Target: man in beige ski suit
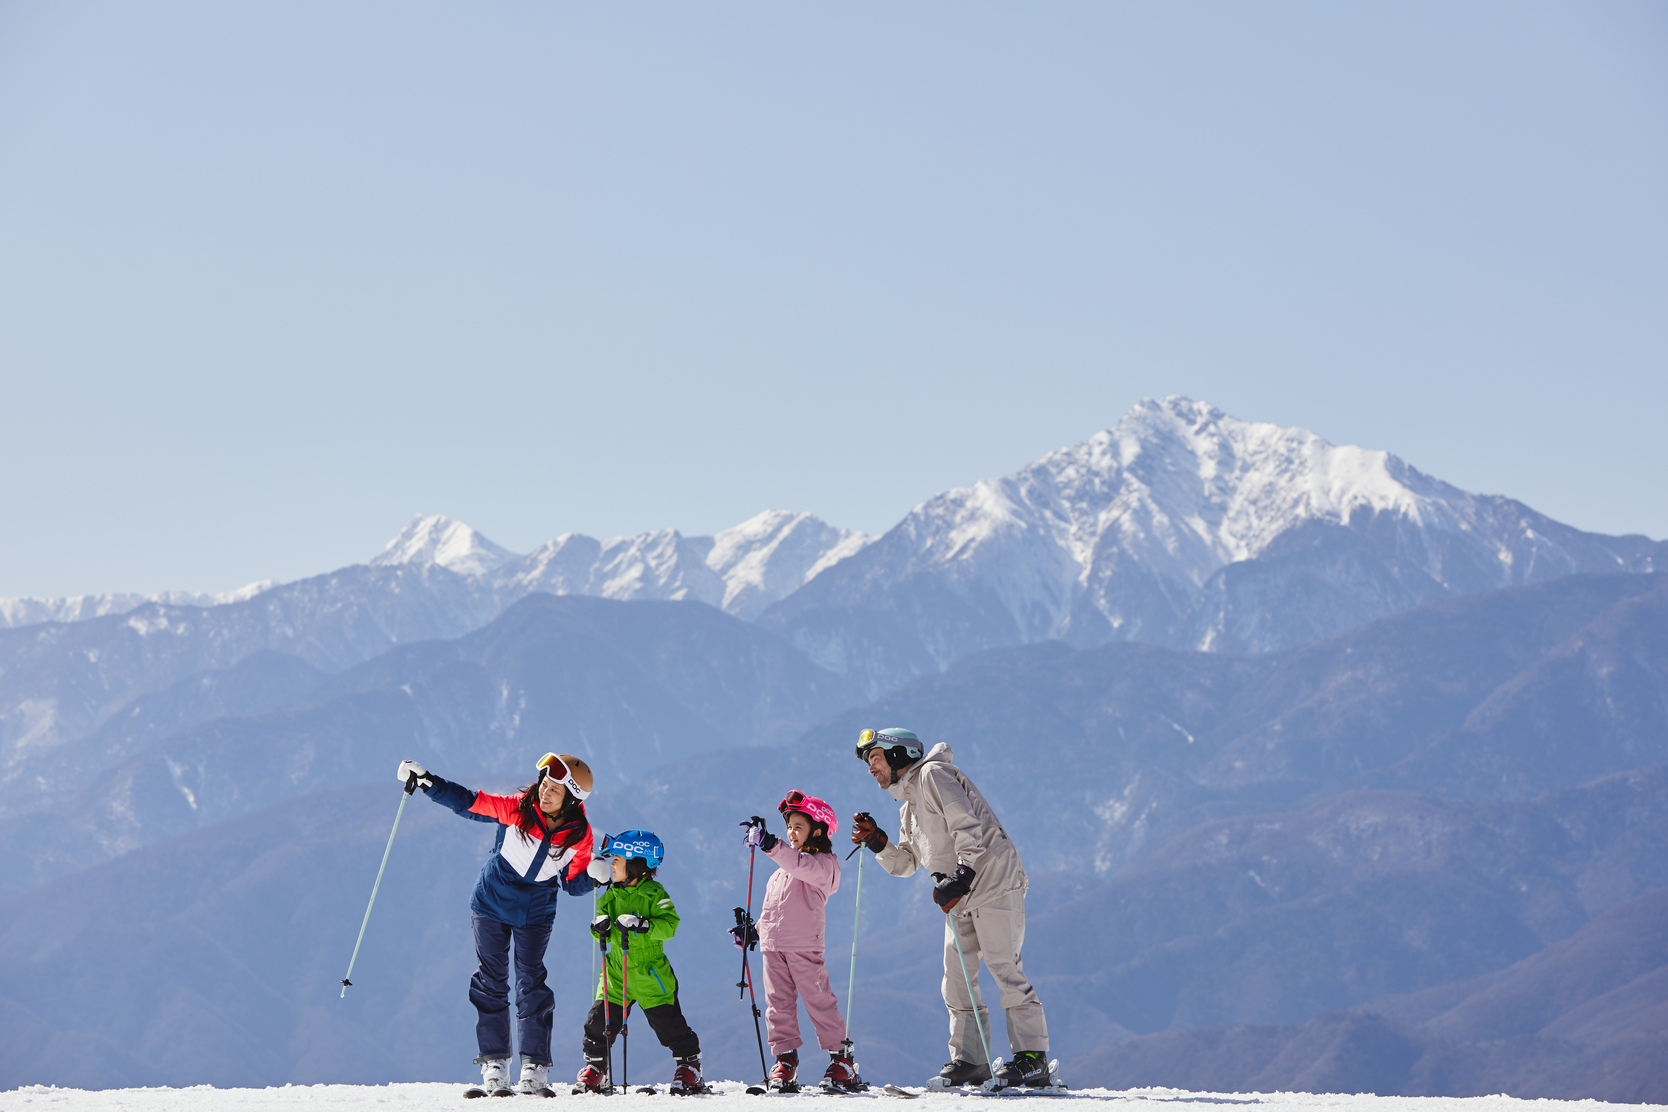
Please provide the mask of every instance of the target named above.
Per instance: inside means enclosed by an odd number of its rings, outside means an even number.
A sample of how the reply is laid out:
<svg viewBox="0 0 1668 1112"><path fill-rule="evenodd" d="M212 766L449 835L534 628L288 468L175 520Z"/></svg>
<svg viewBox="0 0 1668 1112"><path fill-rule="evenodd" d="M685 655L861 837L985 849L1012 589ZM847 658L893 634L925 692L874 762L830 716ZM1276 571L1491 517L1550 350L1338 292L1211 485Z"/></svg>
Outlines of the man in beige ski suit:
<svg viewBox="0 0 1668 1112"><path fill-rule="evenodd" d="M933 899L945 912L943 996L950 1012L950 1051L953 1059L939 1076L950 1085L979 1083L991 1075L974 1016L976 1006L985 1031L990 1032L988 1013L979 998L977 971L981 957L1000 989L1013 1061L1003 1068L1001 1079L1009 1084L1048 1085L1048 1033L1043 1009L1023 970L1021 952L1025 929L1024 899L1029 883L1015 847L982 794L953 762L951 748L942 742L923 755L920 740L908 729L863 730L857 748L877 782L901 802L898 838L892 841L866 813L854 818L852 841L865 843L888 873L904 878L923 868L936 878Z"/></svg>

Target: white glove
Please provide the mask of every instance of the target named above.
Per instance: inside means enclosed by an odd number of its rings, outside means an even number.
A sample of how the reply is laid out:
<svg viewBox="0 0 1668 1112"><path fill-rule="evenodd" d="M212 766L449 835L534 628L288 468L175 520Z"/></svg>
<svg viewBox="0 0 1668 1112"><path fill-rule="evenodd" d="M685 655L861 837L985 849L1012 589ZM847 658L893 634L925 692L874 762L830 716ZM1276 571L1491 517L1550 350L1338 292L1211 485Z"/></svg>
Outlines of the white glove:
<svg viewBox="0 0 1668 1112"><path fill-rule="evenodd" d="M416 781L416 786L426 791L434 785L434 780L423 766L413 761L403 760L398 767L397 774L397 779L404 783L415 777Z"/></svg>
<svg viewBox="0 0 1668 1112"><path fill-rule="evenodd" d="M632 914L627 914L616 917L615 924L620 930L635 933L646 933L650 928L650 921L643 917Z"/></svg>
<svg viewBox="0 0 1668 1112"><path fill-rule="evenodd" d="M587 873L597 883L606 883L612 879L612 868L611 859L593 856L587 866Z"/></svg>

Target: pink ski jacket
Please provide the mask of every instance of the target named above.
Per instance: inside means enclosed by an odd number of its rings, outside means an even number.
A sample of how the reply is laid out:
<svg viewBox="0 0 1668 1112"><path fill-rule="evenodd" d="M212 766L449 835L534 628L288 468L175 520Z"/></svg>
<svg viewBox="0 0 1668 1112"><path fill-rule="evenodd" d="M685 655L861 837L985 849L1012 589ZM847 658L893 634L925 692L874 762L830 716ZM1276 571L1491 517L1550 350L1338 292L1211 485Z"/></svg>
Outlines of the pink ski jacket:
<svg viewBox="0 0 1668 1112"><path fill-rule="evenodd" d="M821 955L825 948L825 906L828 897L838 890L841 872L839 860L831 853L808 854L796 851L786 839L780 839L767 855L779 866L768 882L761 912L756 922L762 949L776 951L814 951Z"/></svg>

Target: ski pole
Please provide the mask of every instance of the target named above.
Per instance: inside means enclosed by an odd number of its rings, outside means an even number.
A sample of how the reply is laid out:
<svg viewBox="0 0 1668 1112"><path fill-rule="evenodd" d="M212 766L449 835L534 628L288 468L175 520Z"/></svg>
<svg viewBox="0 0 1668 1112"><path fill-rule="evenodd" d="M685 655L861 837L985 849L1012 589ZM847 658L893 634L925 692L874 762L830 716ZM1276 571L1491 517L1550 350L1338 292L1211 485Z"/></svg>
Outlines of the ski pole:
<svg viewBox="0 0 1668 1112"><path fill-rule="evenodd" d="M743 929L742 939L743 979L737 986L749 996L760 1058L763 1083L768 1085L769 1069L765 1062L765 1055L759 1021L761 1014L757 1006L747 958L748 950L757 943L750 941L754 936L751 912L751 900L754 878L757 846L750 846L748 891L746 911L738 918L738 923ZM753 825L750 820L739 824L745 826Z"/></svg>
<svg viewBox="0 0 1668 1112"><path fill-rule="evenodd" d="M859 862L854 913L854 925L847 999L845 1041L849 1046L854 992L857 945L859 935L861 891L863 863L867 855L861 852L864 847L859 844Z"/></svg>
<svg viewBox="0 0 1668 1112"><path fill-rule="evenodd" d="M951 913L947 911L947 925L951 931L962 967L970 1004L973 1011L987 1065L991 1072L993 1082L995 1078L994 1064L991 1058L989 1044L986 1038L979 1007L979 1001L975 994L965 959L965 955L959 937L959 931Z"/></svg>
<svg viewBox="0 0 1668 1112"><path fill-rule="evenodd" d="M609 993L610 987L606 963L607 931L599 936L599 949L604 955L602 963L602 986L603 1038L605 1045L607 1091L612 1092L614 1088L612 1069L612 1049L613 1037L609 1029L611 1025Z"/></svg>
<svg viewBox="0 0 1668 1112"><path fill-rule="evenodd" d="M346 988L351 986L351 972L362 942L397 831L406 801L416 791L417 781L416 775L407 779L387 845L376 878L357 940L346 973L341 981L342 988L340 998L345 998Z"/></svg>
<svg viewBox="0 0 1668 1112"><path fill-rule="evenodd" d="M622 1055L622 1091L629 1093L629 933L622 928L621 933L622 961L622 1006L621 1029Z"/></svg>

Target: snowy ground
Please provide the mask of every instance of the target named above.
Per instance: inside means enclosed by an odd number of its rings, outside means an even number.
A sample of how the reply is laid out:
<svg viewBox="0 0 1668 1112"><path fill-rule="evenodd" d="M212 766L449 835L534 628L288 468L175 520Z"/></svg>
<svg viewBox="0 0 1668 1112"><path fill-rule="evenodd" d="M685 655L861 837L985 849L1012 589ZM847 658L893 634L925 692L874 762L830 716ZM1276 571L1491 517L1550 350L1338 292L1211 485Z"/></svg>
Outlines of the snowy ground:
<svg viewBox="0 0 1668 1112"><path fill-rule="evenodd" d="M208 1112L212 1110L281 1110L318 1107L345 1110L397 1110L456 1109L462 1105L462 1084L412 1083L383 1086L323 1085L257 1089L217 1089L212 1087L124 1089L95 1091L36 1086L0 1093L0 1112L73 1112L115 1110L138 1112ZM1569 1112L1580 1110L1662 1108L1648 1105L1611 1106L1599 1101L1529 1101L1503 1096L1468 1098L1422 1098L1290 1093L1266 1094L1210 1094L1168 1089L1112 1090L1088 1089L1057 1097L1030 1096L986 1097L930 1092L908 1106L914 1112L955 1112L960 1109L989 1108L994 1101L1042 1104L1111 1103L1121 1106L1120 1112L1167 1112L1164 1105L1261 1105L1257 1112L1317 1112L1334 1109L1362 1112ZM740 1082L718 1082L719 1094L698 1098L634 1094L620 1097L560 1096L559 1100L624 1102L648 1112L695 1104L704 1112L742 1112L781 1099L829 1105L867 1101L903 1105L877 1088L866 1094L834 1097L808 1091L791 1097L749 1097ZM467 1107L486 1112L497 1105L490 1099Z"/></svg>

